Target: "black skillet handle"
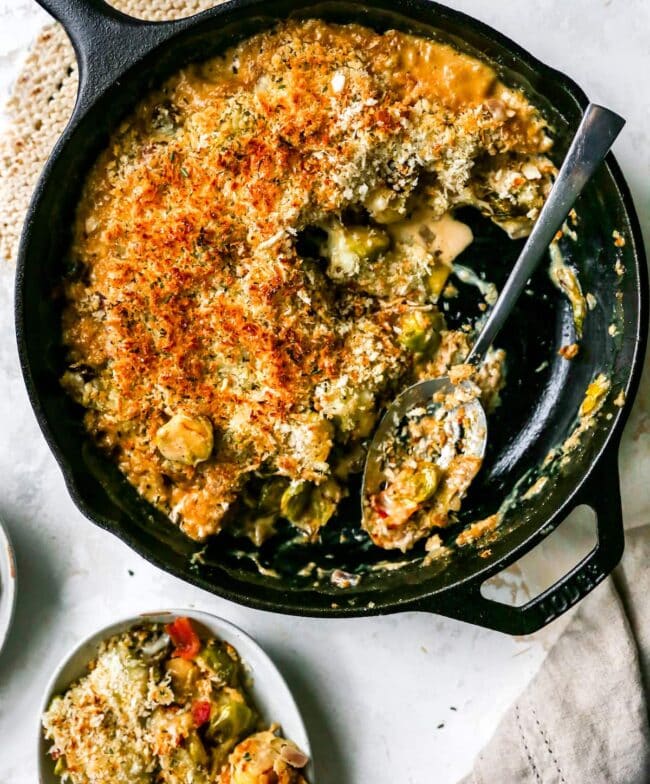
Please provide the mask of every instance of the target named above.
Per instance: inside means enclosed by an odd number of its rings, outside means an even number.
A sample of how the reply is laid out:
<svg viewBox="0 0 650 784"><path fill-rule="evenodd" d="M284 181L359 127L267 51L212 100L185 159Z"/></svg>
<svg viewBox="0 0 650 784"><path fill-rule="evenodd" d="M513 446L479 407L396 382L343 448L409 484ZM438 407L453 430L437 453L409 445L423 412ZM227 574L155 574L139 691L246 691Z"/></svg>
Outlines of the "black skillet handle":
<svg viewBox="0 0 650 784"><path fill-rule="evenodd" d="M514 635L529 634L543 627L564 613L594 589L619 563L624 547L624 534L617 462L618 445L610 443L587 479L574 498L572 509L585 504L593 509L597 518L598 542L592 551L568 573L547 590L521 607L515 607L485 598L481 593L482 579L451 589L438 607L437 600L420 604L419 609L441 613L491 629Z"/></svg>
<svg viewBox="0 0 650 784"><path fill-rule="evenodd" d="M73 117L81 115L92 101L120 79L127 69L141 58L163 43L188 23L189 19L158 23L139 20L119 12L103 0L35 0L63 26L73 43L79 67L79 90Z"/></svg>

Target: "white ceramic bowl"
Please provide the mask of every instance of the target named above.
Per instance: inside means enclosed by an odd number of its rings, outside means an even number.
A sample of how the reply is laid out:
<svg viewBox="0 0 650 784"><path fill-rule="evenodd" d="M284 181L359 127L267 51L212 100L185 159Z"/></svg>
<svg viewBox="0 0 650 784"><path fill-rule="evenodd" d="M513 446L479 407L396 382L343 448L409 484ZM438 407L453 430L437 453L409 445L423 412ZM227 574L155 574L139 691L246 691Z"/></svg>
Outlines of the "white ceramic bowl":
<svg viewBox="0 0 650 784"><path fill-rule="evenodd" d="M7 638L14 612L16 595L16 576L15 557L6 531L0 520L0 652Z"/></svg>
<svg viewBox="0 0 650 784"><path fill-rule="evenodd" d="M38 719L38 756L39 778L41 784L59 784L60 779L54 775L54 764L47 752L51 744L43 736L41 718L53 696L64 691L72 682L85 674L88 662L94 658L99 644L113 635L125 632L134 626L147 621L163 623L169 623L177 616L186 616L195 621L209 633L231 644L235 647L251 676L252 683L250 693L264 720L268 723L274 722L281 725L283 735L296 743L311 758L311 751L306 728L288 686L271 660L254 640L237 627L225 620L204 612L183 609L142 613L116 622L102 629L85 639L66 655L48 683L41 706ZM315 784L313 766L310 762L305 771L309 783Z"/></svg>

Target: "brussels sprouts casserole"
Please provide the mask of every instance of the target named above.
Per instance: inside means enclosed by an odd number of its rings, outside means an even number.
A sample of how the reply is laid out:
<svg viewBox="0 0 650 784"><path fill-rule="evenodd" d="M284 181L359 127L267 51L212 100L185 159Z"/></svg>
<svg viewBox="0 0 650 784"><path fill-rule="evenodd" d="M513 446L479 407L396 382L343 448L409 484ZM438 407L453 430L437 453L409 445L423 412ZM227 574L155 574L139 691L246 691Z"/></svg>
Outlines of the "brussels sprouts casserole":
<svg viewBox="0 0 650 784"><path fill-rule="evenodd" d="M88 666L88 673L52 700L42 720L46 739L52 742L49 753L55 761L55 774L71 784L266 784L307 784L302 772L309 759L294 743L279 736L277 726L265 727L246 689L245 670L234 647L216 638L201 639L189 618L176 618L170 625L146 624L102 642L96 658Z"/></svg>
<svg viewBox="0 0 650 784"><path fill-rule="evenodd" d="M263 543L280 519L288 520L309 540L333 517L353 475L361 470L367 442L385 405L401 388L419 379L444 374L467 355L472 333L448 330L438 303L447 290L453 260L473 241L469 227L454 219L454 208L472 205L514 237L527 235L551 186L555 169L546 154L552 145L542 117L521 93L502 84L490 67L439 42L394 31L381 34L361 26L292 20L242 42L223 56L184 69L146 99L120 127L90 173L78 211L65 290L63 333L69 363L61 382L85 411L85 427L142 495L199 542L225 528ZM503 380L503 351L494 351L475 379L488 409L496 403ZM409 548L414 542L400 532L381 539L380 546Z"/></svg>

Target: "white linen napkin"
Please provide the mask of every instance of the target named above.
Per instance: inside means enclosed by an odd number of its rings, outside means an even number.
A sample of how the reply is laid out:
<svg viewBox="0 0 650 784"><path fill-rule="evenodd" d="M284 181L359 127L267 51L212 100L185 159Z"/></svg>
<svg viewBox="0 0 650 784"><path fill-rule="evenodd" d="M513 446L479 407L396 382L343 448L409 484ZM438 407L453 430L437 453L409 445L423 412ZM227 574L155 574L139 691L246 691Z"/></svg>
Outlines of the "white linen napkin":
<svg viewBox="0 0 650 784"><path fill-rule="evenodd" d="M650 525L627 532L625 553L622 563L608 579L583 601L567 628L551 650L539 673L507 712L491 740L475 760L473 771L460 784L648 784L650 780L650 730L646 694L650 679Z"/></svg>

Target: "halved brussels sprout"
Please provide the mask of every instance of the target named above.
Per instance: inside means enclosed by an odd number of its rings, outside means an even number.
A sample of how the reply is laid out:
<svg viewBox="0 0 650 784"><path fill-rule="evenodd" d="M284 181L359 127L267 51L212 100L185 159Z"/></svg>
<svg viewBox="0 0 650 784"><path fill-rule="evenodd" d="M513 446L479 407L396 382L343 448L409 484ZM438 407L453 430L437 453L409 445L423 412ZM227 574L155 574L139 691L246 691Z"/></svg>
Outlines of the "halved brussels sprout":
<svg viewBox="0 0 650 784"><path fill-rule="evenodd" d="M337 482L332 478L328 478L326 481L316 487L312 493L309 505L308 505L306 518L301 527L305 528L309 533L313 535L322 527L327 524L335 512L339 502L343 496L343 492Z"/></svg>
<svg viewBox="0 0 650 784"><path fill-rule="evenodd" d="M258 506L259 509L264 512L279 512L282 498L288 487L289 481L280 477L274 477L265 482L261 489Z"/></svg>
<svg viewBox="0 0 650 784"><path fill-rule="evenodd" d="M329 478L317 487L308 482L293 482L285 492L281 509L283 515L294 525L312 536L331 519L343 495L341 488L333 478Z"/></svg>
<svg viewBox="0 0 650 784"><path fill-rule="evenodd" d="M210 739L222 743L235 742L245 734L255 729L258 721L258 717L254 710L247 704L238 692L230 691L228 695L223 695L216 706L206 731L206 736Z"/></svg>
<svg viewBox="0 0 650 784"><path fill-rule="evenodd" d="M242 498L246 506L252 509L259 511L268 512L279 511L280 504L280 500L290 481L282 477L273 476L267 479L256 479L249 483L244 489L242 493Z"/></svg>
<svg viewBox="0 0 650 784"><path fill-rule="evenodd" d="M415 514L428 501L434 496L438 488L441 476L441 470L434 464L421 464L417 468L405 467L398 471L396 475L385 489L370 499L371 507L378 512L382 519L388 517L393 527L401 526Z"/></svg>
<svg viewBox="0 0 650 784"><path fill-rule="evenodd" d="M282 516L292 523L297 524L302 517L306 509L309 502L313 485L308 481L292 481L281 497L280 509Z"/></svg>
<svg viewBox="0 0 650 784"><path fill-rule="evenodd" d="M400 326L399 342L406 348L415 353L423 353L434 346L439 333L440 319L438 314L430 311L413 310L404 314L400 320Z"/></svg>
<svg viewBox="0 0 650 784"><path fill-rule="evenodd" d="M199 675L199 669L192 661L178 657L173 657L167 661L165 667L170 676L172 689L175 697L181 700L187 699L192 693L197 679Z"/></svg>
<svg viewBox="0 0 650 784"><path fill-rule="evenodd" d="M237 685L239 678L239 662L231 656L225 648L223 644L216 640L210 640L203 648L195 658L196 663L203 669L207 669L211 673L216 676L220 683L230 686Z"/></svg>
<svg viewBox="0 0 650 784"><path fill-rule="evenodd" d="M405 485L404 492L409 494L413 501L419 504L424 503L433 497L438 487L441 475L440 469L435 464L425 464L419 466L411 476L406 480Z"/></svg>
<svg viewBox="0 0 650 784"><path fill-rule="evenodd" d="M164 457L170 461L193 466L208 459L212 453L214 442L213 427L208 417L188 415L180 413L174 415L167 423L158 429L155 441L157 448Z"/></svg>
<svg viewBox="0 0 650 784"><path fill-rule="evenodd" d="M330 260L327 272L332 279L343 279L352 277L358 274L361 263L373 261L384 251L388 249L390 242L389 236L384 232L373 227L361 226L346 227L340 224L335 224L327 229L328 237L325 254Z"/></svg>

